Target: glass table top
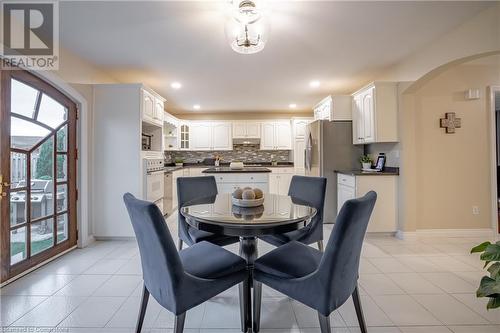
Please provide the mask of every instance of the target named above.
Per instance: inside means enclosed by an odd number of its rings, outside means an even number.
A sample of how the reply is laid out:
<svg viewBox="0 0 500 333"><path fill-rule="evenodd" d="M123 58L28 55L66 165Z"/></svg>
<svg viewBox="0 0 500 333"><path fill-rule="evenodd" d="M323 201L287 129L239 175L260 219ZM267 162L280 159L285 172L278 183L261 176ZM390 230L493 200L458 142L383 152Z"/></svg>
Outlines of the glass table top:
<svg viewBox="0 0 500 333"><path fill-rule="evenodd" d="M262 227L266 225L278 225L297 222L308 222L316 213L316 209L312 207L308 206L307 202L288 196L265 193L263 205L251 208L241 207L232 204L231 194L227 193L196 200L188 203L181 209L181 213L187 218L191 218L202 222L220 225L237 225L249 227L254 226Z"/></svg>

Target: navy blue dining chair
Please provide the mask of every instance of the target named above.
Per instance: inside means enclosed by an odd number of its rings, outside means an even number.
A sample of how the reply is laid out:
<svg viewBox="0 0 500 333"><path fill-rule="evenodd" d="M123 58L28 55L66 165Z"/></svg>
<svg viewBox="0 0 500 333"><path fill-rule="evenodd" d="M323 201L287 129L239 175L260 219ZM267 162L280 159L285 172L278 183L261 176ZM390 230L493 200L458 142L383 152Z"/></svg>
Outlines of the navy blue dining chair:
<svg viewBox="0 0 500 333"><path fill-rule="evenodd" d="M141 331L150 293L158 303L175 315L174 333L183 333L186 311L204 302L248 278L248 273L246 262L240 257L216 245L204 241L178 252L164 219L158 207L153 203L136 199L132 194L126 193L123 198L129 214L137 240L140 253L144 284L140 309L136 329L136 333Z"/></svg>
<svg viewBox="0 0 500 333"><path fill-rule="evenodd" d="M292 177L289 189L288 195L300 200L315 208L317 213L308 225L303 228L286 233L281 234L260 236L261 239L275 246L280 246L292 241L297 241L308 245L313 243L317 243L319 251L323 251L323 215L327 180L323 177L314 177L298 176L296 175Z"/></svg>
<svg viewBox="0 0 500 333"><path fill-rule="evenodd" d="M198 177L181 177L177 178L178 217L178 250L181 250L184 242L189 246L202 241L206 241L221 246L228 245L239 242L239 237L228 236L221 234L216 234L196 229L189 226L181 212L182 206L191 201L202 198L214 196L218 194L215 176L200 176Z"/></svg>
<svg viewBox="0 0 500 333"><path fill-rule="evenodd" d="M340 211L324 253L304 244L294 241L288 243L266 254L255 261L254 278L254 332L259 332L262 290L262 283L316 310L317 312L322 333L331 333L329 315L343 304L348 298L352 296L361 332L366 333L367 331L359 296L357 284L359 264L362 246L368 223L378 195L371 190L363 198L348 200Z"/></svg>

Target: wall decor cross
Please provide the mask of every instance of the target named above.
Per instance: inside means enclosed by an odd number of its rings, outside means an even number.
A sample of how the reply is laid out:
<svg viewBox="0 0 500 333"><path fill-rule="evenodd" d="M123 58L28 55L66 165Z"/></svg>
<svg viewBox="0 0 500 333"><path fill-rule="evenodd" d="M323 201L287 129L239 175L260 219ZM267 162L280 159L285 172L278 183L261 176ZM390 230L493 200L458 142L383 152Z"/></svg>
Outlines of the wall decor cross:
<svg viewBox="0 0 500 333"><path fill-rule="evenodd" d="M455 112L448 112L450 113L445 113L445 118L441 118L440 121L440 126L441 128L445 128L447 134L451 134L455 133L455 129L457 128L461 128L461 118L457 118Z"/></svg>

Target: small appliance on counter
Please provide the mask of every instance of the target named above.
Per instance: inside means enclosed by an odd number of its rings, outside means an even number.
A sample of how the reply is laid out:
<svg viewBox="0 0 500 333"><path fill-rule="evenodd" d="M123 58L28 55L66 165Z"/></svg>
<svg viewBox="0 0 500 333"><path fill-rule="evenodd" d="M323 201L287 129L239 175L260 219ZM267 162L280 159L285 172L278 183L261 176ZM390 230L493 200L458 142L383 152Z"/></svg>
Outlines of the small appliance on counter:
<svg viewBox="0 0 500 333"><path fill-rule="evenodd" d="M240 161L233 161L231 162L229 167L232 169L234 169L239 170L244 168L244 163Z"/></svg>

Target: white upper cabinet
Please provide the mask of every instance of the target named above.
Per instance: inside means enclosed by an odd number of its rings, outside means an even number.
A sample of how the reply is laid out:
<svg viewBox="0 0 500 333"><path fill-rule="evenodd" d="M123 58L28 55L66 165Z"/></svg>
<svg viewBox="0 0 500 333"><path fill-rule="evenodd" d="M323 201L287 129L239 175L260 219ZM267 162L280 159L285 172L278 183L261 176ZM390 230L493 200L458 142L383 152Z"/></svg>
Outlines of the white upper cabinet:
<svg viewBox="0 0 500 333"><path fill-rule="evenodd" d="M314 120L344 121L352 119L351 110L352 96L346 95L335 95L326 97L313 108L314 114Z"/></svg>
<svg viewBox="0 0 500 333"><path fill-rule="evenodd" d="M232 150L232 127L230 122L221 122L219 123L212 123L212 150Z"/></svg>
<svg viewBox="0 0 500 333"><path fill-rule="evenodd" d="M233 138L236 139L251 139L260 138L260 123L256 122L243 121L239 121L237 122L233 122Z"/></svg>
<svg viewBox="0 0 500 333"><path fill-rule="evenodd" d="M293 126L294 138L297 139L304 139L306 134L306 129L307 125L312 121L308 119L294 119L293 122Z"/></svg>
<svg viewBox="0 0 500 333"><path fill-rule="evenodd" d="M374 82L353 94L352 110L353 126L353 144L362 144L378 142L398 142L397 115L397 87L396 83L390 82Z"/></svg>
<svg viewBox="0 0 500 333"><path fill-rule="evenodd" d="M274 122L266 122L262 123L261 140L261 150L292 150L291 129L291 125L289 121L276 121Z"/></svg>
<svg viewBox="0 0 500 333"><path fill-rule="evenodd" d="M291 135L292 135L290 122L277 122L275 125L275 143L276 149L281 150L292 150Z"/></svg>
<svg viewBox="0 0 500 333"><path fill-rule="evenodd" d="M264 150L274 150L275 148L275 123L271 122L267 122L262 124L261 139L261 149Z"/></svg>
<svg viewBox="0 0 500 333"><path fill-rule="evenodd" d="M145 89L142 89L142 120L151 124L159 126L163 126L164 112L164 99L157 95Z"/></svg>
<svg viewBox="0 0 500 333"><path fill-rule="evenodd" d="M192 122L190 128L191 136L192 150L211 150L212 144L211 140L212 136L212 128L211 123L205 122Z"/></svg>
<svg viewBox="0 0 500 333"><path fill-rule="evenodd" d="M191 144L190 150L232 150L232 126L230 122L191 122L190 126Z"/></svg>
<svg viewBox="0 0 500 333"><path fill-rule="evenodd" d="M191 149L191 128L189 123L185 122L180 122L179 125L178 129L179 143L179 149L182 150L187 150Z"/></svg>
<svg viewBox="0 0 500 333"><path fill-rule="evenodd" d="M142 106L143 110L142 115L143 120L144 120L152 122L154 118L155 106L154 96L146 90L142 90Z"/></svg>

